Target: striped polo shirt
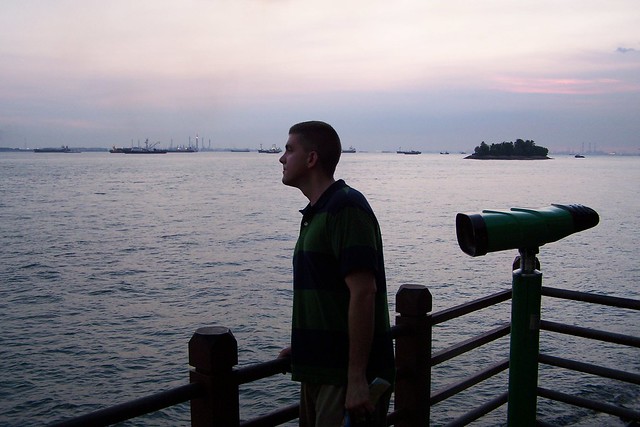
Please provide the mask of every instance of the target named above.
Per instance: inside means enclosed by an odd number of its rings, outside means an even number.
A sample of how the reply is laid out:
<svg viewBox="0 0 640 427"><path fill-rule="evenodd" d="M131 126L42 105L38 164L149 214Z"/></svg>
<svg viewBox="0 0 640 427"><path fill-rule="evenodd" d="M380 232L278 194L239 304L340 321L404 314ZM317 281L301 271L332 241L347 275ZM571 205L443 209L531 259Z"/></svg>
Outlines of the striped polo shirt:
<svg viewBox="0 0 640 427"><path fill-rule="evenodd" d="M347 381L348 353L348 315L349 291L344 278L351 272L361 270L373 271L376 279L375 316L374 337L370 354L367 373L370 380L377 376L393 381L394 365L393 347L390 332L381 232L378 222L369 204L363 195L340 180L330 186L313 206L309 205L301 211L303 215L300 232L293 256L294 290L292 333L292 380L312 383L344 385Z"/></svg>

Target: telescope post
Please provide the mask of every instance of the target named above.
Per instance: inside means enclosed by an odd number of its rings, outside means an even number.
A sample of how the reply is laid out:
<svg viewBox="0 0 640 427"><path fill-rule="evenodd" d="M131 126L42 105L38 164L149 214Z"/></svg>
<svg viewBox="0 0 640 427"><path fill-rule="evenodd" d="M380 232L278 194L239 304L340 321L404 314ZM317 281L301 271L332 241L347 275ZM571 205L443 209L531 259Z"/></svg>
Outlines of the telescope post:
<svg viewBox="0 0 640 427"><path fill-rule="evenodd" d="M585 230L597 225L600 217L594 210L582 205L564 205L554 204L549 207L537 209L512 208L508 211L484 210L479 214L469 214L457 213L456 218L456 231L458 243L463 252L474 257L497 251L518 249L520 254L520 268L513 267L511 328L507 425L511 427L520 426L534 426L536 422L537 386L542 274L536 266L536 256L539 247L547 243L557 241L571 234Z"/></svg>
<svg viewBox="0 0 640 427"><path fill-rule="evenodd" d="M542 273L536 269L536 256L538 248L532 249L519 249L520 255L520 268L513 271L512 286L512 304L509 375L507 426L512 427L536 426L536 418L538 365L541 298Z"/></svg>

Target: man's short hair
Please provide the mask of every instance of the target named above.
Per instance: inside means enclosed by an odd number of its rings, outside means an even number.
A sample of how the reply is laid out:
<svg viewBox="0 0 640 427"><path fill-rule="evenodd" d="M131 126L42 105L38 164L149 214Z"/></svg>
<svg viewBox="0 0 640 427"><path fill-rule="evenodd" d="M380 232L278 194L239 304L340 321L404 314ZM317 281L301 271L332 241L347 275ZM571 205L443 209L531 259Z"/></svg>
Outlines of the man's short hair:
<svg viewBox="0 0 640 427"><path fill-rule="evenodd" d="M318 161L322 169L329 174L333 176L341 154L341 144L339 136L332 126L322 121L308 121L294 124L289 131L290 135L294 134L300 136L302 145L307 152L316 151L318 155Z"/></svg>

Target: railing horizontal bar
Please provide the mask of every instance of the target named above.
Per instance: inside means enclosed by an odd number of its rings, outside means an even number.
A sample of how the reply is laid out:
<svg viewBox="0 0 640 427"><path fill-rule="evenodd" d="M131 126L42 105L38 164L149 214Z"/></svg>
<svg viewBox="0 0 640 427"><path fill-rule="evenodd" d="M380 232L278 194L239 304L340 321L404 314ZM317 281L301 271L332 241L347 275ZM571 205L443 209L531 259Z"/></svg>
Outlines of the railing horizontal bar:
<svg viewBox="0 0 640 427"><path fill-rule="evenodd" d="M616 307L636 310L640 310L640 300L601 295L549 287L543 286L541 290L542 295L546 296L559 298L592 303Z"/></svg>
<svg viewBox="0 0 640 427"><path fill-rule="evenodd" d="M540 328L544 330L592 339L640 348L640 337L636 337L622 334L581 327L542 320L540 323Z"/></svg>
<svg viewBox="0 0 640 427"><path fill-rule="evenodd" d="M204 395L206 391L202 385L197 383L190 383L169 390L99 410L68 420L49 425L52 427L108 426L120 422L179 404Z"/></svg>
<svg viewBox="0 0 640 427"><path fill-rule="evenodd" d="M482 334L478 335L449 347L433 354L431 358L431 366L435 366L443 362L481 346L505 336L509 334L510 330L510 323L506 323L498 327Z"/></svg>
<svg viewBox="0 0 640 427"><path fill-rule="evenodd" d="M387 425L390 426L395 426L397 422L398 422L404 418L406 411L400 410L395 410L391 411L390 409L390 411L387 415Z"/></svg>
<svg viewBox="0 0 640 427"><path fill-rule="evenodd" d="M262 416L240 423L240 427L272 427L280 425L286 422L291 421L299 417L299 405L295 404Z"/></svg>
<svg viewBox="0 0 640 427"><path fill-rule="evenodd" d="M263 362L234 369L233 373L238 385L244 384L269 377L278 374L283 374L290 372L291 360L290 358L279 358L267 362Z"/></svg>
<svg viewBox="0 0 640 427"><path fill-rule="evenodd" d="M460 427L465 426L505 404L508 400L508 393L506 392L475 409L466 413L461 417L445 425L447 427Z"/></svg>
<svg viewBox="0 0 640 427"><path fill-rule="evenodd" d="M432 315L432 323L433 325L441 323L470 313L508 300L511 298L512 290L508 289L476 300L434 313Z"/></svg>
<svg viewBox="0 0 640 427"><path fill-rule="evenodd" d="M507 358L502 361L495 364L457 383L450 385L431 394L430 399L430 404L434 405L481 382L490 378L507 369L509 365L509 359Z"/></svg>
<svg viewBox="0 0 640 427"><path fill-rule="evenodd" d="M558 367L582 372L598 376L617 380L634 384L640 385L640 374L638 374L612 369L597 365L576 361L544 354L539 354L538 358L539 362Z"/></svg>
<svg viewBox="0 0 640 427"><path fill-rule="evenodd" d="M640 411L629 409L598 401L596 401L556 391L538 387L537 392L538 396L552 400L559 401L572 405L578 406L600 412L606 413L612 415L631 421L640 421Z"/></svg>

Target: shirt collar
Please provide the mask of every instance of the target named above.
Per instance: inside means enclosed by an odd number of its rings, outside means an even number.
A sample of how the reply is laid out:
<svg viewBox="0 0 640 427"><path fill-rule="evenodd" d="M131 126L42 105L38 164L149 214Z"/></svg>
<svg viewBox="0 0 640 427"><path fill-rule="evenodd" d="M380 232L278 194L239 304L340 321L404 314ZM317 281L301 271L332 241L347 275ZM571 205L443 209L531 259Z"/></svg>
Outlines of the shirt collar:
<svg viewBox="0 0 640 427"><path fill-rule="evenodd" d="M343 179L337 180L326 189L314 205L308 204L305 208L299 211L304 215L313 214L326 204L333 194L346 186L346 184Z"/></svg>

